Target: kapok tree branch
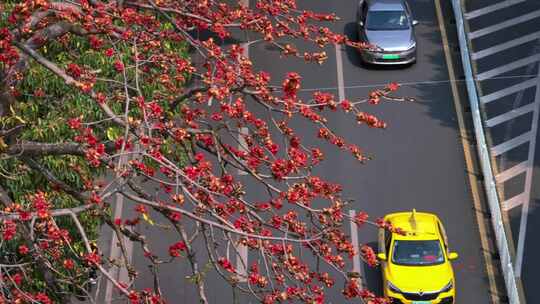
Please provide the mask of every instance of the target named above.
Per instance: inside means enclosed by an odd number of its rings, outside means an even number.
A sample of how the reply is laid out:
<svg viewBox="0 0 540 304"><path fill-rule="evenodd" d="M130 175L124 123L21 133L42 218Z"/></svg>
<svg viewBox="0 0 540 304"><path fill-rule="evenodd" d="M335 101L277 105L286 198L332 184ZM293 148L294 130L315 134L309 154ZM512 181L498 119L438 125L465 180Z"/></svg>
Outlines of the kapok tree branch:
<svg viewBox="0 0 540 304"><path fill-rule="evenodd" d="M114 284L116 288L126 296L129 296L129 291L122 286L118 281L114 279L102 265L96 263L96 267L101 271L104 276ZM85 247L88 253L91 253L92 251L88 238L86 235L85 231L81 224L76 215L72 213L71 216L75 223L81 237L85 245Z"/></svg>
<svg viewBox="0 0 540 304"><path fill-rule="evenodd" d="M7 191L0 185L0 204L7 206L13 203L13 202Z"/></svg>
<svg viewBox="0 0 540 304"><path fill-rule="evenodd" d="M13 44L40 64L58 76L63 79L66 84L80 88L81 88L85 85L72 77L67 74L64 70L59 67L54 63L50 61L31 48L27 45L19 42L13 42ZM99 107L116 123L124 127L129 124L120 118L120 116L116 115L113 111L107 104L103 103L98 103ZM97 95L94 91L90 90L87 94L94 99L95 99Z"/></svg>
<svg viewBox="0 0 540 304"><path fill-rule="evenodd" d="M30 166L30 167L44 175L48 181L60 187L63 191L72 196L81 202L84 203L88 202L89 197L74 189L59 179L51 172L44 167L32 158L23 158L23 161Z"/></svg>
<svg viewBox="0 0 540 304"><path fill-rule="evenodd" d="M174 225L181 237L186 246L187 253L187 257L191 265L193 275L195 276L195 283L197 284L199 296L199 300L201 304L208 304L208 300L206 296L205 286L201 271L200 272L199 266L195 252L193 248L189 242L187 235L183 226L179 223L174 223Z"/></svg>
<svg viewBox="0 0 540 304"><path fill-rule="evenodd" d="M55 209L50 211L49 214L52 217L56 217L69 215L74 214L78 214L82 212L87 211L96 207L96 204L88 204L84 205L71 208L67 208ZM0 212L0 219L5 220L10 219L12 220L20 218L20 215L16 213L10 213ZM30 218L38 218L37 212L33 212L30 214Z"/></svg>
<svg viewBox="0 0 540 304"><path fill-rule="evenodd" d="M198 216L193 213L183 209L161 204L156 202L153 202L129 193L125 191L120 191L124 196L129 199L151 207L155 207L172 211L178 212L194 220L220 229L234 234L239 235L246 237L251 238L266 240L282 241L296 243L308 243L313 242L318 240L322 238L322 233L317 234L312 238L302 238L298 239L294 238L280 237L265 236L243 232L242 230L232 228L204 218Z"/></svg>
<svg viewBox="0 0 540 304"><path fill-rule="evenodd" d="M0 151L12 156L34 157L52 155L73 155L84 156L86 151L85 150L84 145L72 142L64 143L45 143L29 141L23 141L8 146L4 151ZM112 142L105 142L105 151L108 153L115 151L115 144Z"/></svg>

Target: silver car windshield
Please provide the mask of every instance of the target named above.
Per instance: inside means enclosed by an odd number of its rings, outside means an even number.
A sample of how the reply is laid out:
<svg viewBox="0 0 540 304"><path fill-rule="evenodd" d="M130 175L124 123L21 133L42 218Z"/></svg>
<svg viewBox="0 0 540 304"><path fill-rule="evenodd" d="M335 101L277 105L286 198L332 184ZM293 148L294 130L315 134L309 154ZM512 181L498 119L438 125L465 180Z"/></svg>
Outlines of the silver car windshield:
<svg viewBox="0 0 540 304"><path fill-rule="evenodd" d="M396 240L394 243L392 260L395 264L402 265L407 265L424 266L440 264L444 262L444 259L439 240L416 240L412 241L406 240Z"/></svg>
<svg viewBox="0 0 540 304"><path fill-rule="evenodd" d="M369 11L367 15L366 22L366 30L404 30L409 28L409 24L407 16L404 11Z"/></svg>

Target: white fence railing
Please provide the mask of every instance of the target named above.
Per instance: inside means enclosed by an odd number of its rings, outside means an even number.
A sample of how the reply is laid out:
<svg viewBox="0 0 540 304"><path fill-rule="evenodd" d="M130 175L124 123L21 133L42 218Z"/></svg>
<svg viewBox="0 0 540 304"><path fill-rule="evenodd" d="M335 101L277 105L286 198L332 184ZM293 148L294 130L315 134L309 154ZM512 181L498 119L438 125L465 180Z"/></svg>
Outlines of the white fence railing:
<svg viewBox="0 0 540 304"><path fill-rule="evenodd" d="M490 153L488 149L484 132L479 106L479 100L473 75L467 37L464 26L463 12L460 0L452 0L452 4L455 17L460 48L466 83L473 120L478 152L486 190L487 199L491 214L492 223L496 238L496 243L501 263L508 298L510 304L519 304L520 300L518 291L512 262L501 213L499 198L497 193L495 180L492 172Z"/></svg>

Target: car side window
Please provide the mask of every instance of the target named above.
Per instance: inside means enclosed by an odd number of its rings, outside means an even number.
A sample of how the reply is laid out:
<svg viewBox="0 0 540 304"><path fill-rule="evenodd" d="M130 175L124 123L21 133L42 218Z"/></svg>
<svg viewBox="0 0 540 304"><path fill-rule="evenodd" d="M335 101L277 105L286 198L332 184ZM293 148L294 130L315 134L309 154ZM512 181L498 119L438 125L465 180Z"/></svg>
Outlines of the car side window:
<svg viewBox="0 0 540 304"><path fill-rule="evenodd" d="M388 254L390 250L390 246L392 237L392 233L385 229L385 253Z"/></svg>
<svg viewBox="0 0 540 304"><path fill-rule="evenodd" d="M439 232L443 239L444 247L445 245L445 250L448 250L448 243L446 234L444 230L444 229L440 223L438 223L438 226Z"/></svg>
<svg viewBox="0 0 540 304"><path fill-rule="evenodd" d="M411 12L410 7L407 1L404 1L405 6L407 14L409 14L409 16Z"/></svg>
<svg viewBox="0 0 540 304"><path fill-rule="evenodd" d="M367 3L365 1L362 6L362 20L365 21L367 15L368 7Z"/></svg>
<svg viewBox="0 0 540 304"><path fill-rule="evenodd" d="M406 12L408 16L410 19L411 20L413 19L412 12L409 5L407 1L405 1Z"/></svg>
<svg viewBox="0 0 540 304"><path fill-rule="evenodd" d="M365 22L367 11L367 3L363 0L361 0L359 6L357 13L357 17L358 21L360 21Z"/></svg>

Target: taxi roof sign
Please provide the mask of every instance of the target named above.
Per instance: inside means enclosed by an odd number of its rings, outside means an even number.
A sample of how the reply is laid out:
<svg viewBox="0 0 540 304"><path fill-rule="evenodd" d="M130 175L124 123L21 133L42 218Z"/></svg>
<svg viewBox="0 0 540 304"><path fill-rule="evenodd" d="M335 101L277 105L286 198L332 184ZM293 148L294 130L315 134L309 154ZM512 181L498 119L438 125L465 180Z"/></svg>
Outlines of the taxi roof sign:
<svg viewBox="0 0 540 304"><path fill-rule="evenodd" d="M413 231L413 234L416 234L417 230L416 212L416 209L413 209L409 220L410 222L411 227Z"/></svg>

